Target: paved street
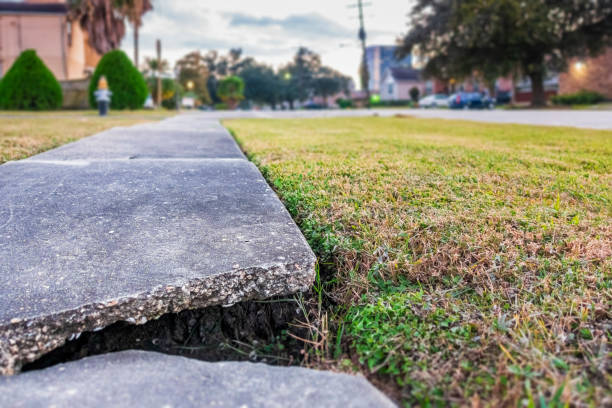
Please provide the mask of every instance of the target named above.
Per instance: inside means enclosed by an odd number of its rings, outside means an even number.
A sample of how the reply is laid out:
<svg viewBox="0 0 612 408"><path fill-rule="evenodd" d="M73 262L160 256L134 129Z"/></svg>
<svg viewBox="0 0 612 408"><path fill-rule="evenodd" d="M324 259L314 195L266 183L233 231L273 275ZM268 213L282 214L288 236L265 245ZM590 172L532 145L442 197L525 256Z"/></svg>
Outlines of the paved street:
<svg viewBox="0 0 612 408"><path fill-rule="evenodd" d="M231 111L197 112L204 118L216 119L233 118L309 118L332 117L355 117L375 115L385 117L400 114L408 115L417 117L475 121L497 123L509 123L548 126L563 126L580 128L612 130L612 111L564 110L504 110L482 111L472 110L468 111L435 109L430 110L420 109L377 109L367 110L308 110L286 111Z"/></svg>

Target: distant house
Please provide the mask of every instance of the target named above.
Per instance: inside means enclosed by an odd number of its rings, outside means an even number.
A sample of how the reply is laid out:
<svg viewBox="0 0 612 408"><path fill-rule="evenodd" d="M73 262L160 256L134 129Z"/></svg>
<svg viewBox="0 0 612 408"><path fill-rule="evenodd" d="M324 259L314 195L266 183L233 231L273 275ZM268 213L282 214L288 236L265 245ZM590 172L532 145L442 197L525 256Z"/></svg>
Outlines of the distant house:
<svg viewBox="0 0 612 408"><path fill-rule="evenodd" d="M68 18L68 8L65 0L27 0L23 2L0 1L0 78L5 74L19 55L26 49L34 49L40 57L60 81L85 78L95 68L101 56L89 45L87 32L81 29L79 24L71 22Z"/></svg>
<svg viewBox="0 0 612 408"><path fill-rule="evenodd" d="M377 45L367 47L366 52L366 62L368 67L369 77L369 81L368 86L371 93L376 94L380 92L383 78L386 71L391 68L397 67L412 68L412 56L407 56L400 60L396 58L395 54L397 47L392 45L387 46Z"/></svg>
<svg viewBox="0 0 612 408"><path fill-rule="evenodd" d="M382 101L395 101L410 100L410 90L415 87L418 89L421 96L425 94L427 86L425 82L421 78L421 72L411 68L393 67L386 70L381 83L380 96Z"/></svg>

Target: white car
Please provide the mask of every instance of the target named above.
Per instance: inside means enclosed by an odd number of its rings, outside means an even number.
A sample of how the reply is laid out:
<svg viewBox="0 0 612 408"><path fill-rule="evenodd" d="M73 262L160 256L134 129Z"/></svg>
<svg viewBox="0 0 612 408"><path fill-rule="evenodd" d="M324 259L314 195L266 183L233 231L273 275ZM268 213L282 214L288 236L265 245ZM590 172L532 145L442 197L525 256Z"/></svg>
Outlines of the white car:
<svg viewBox="0 0 612 408"><path fill-rule="evenodd" d="M449 107L448 95L444 94L433 94L423 98L418 102L418 106L422 108Z"/></svg>

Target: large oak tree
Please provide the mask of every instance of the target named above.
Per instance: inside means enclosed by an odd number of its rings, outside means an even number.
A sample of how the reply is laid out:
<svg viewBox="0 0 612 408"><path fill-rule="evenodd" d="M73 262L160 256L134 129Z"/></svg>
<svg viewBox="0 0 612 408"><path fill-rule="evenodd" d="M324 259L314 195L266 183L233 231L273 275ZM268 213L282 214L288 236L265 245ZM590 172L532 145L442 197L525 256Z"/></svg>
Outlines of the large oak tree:
<svg viewBox="0 0 612 408"><path fill-rule="evenodd" d="M544 80L547 70L552 69L559 72L565 70L570 59L576 57L596 56L612 43L612 0L418 0L410 13L409 31L400 41L399 55L406 55L416 48L425 59L425 71L427 75L445 79L465 77L477 72L487 80L503 75L521 74L529 77L532 83L533 95L532 104L538 107L545 104Z"/></svg>

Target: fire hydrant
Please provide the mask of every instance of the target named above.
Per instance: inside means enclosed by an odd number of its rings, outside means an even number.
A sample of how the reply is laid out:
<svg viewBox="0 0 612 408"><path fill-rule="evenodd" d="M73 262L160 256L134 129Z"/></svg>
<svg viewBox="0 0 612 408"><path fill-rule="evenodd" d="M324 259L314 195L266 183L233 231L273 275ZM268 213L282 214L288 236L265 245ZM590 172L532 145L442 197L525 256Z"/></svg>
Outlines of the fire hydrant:
<svg viewBox="0 0 612 408"><path fill-rule="evenodd" d="M98 83L98 89L94 93L94 95L98 104L99 114L101 116L107 116L108 110L110 104L112 93L108 88L108 83L105 76L101 76Z"/></svg>

